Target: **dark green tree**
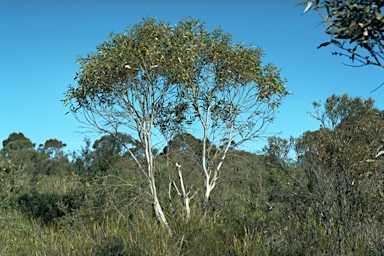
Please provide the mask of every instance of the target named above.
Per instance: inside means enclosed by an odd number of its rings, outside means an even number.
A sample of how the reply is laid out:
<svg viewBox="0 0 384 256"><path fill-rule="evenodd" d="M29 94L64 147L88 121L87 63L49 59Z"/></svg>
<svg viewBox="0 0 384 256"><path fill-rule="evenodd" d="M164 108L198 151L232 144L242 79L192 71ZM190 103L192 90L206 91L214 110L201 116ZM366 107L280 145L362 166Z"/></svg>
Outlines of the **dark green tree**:
<svg viewBox="0 0 384 256"><path fill-rule="evenodd" d="M25 137L23 133L11 133L7 139L3 141L3 147L1 151L3 156L14 165L18 166L19 169L22 170L30 175L30 181L34 189L42 175L49 173L51 168L51 164L49 160L49 156L43 152L35 149L35 143L32 143L29 138Z"/></svg>
<svg viewBox="0 0 384 256"><path fill-rule="evenodd" d="M112 135L106 135L95 141L93 145L94 153L94 159L92 164L94 168L96 168L102 172L106 172L115 164L122 159L128 149L130 144L135 144L131 137L124 134L119 133Z"/></svg>
<svg viewBox="0 0 384 256"><path fill-rule="evenodd" d="M27 171L33 169L33 160L35 157L35 143L32 143L30 139L24 136L24 134L20 132L21 133L11 133L7 139L2 142L3 147L1 150L1 154L8 159L15 165L24 167Z"/></svg>
<svg viewBox="0 0 384 256"><path fill-rule="evenodd" d="M45 143L39 145L39 149L43 152L49 155L52 159L56 157L58 157L63 154L62 148L66 147L66 144L56 139L50 139L46 141L45 142Z"/></svg>
<svg viewBox="0 0 384 256"><path fill-rule="evenodd" d="M31 142L31 140L24 136L24 134L20 132L16 133L14 132L9 135L9 137L2 142L3 147L2 151L4 156L6 156L12 152L18 150L34 150L35 144Z"/></svg>

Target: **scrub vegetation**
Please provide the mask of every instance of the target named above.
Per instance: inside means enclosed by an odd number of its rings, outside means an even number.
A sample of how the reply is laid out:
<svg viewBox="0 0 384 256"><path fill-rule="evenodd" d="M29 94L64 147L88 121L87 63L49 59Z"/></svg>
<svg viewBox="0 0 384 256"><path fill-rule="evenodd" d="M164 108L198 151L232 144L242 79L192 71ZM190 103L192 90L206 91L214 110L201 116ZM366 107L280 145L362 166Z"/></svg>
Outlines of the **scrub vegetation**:
<svg viewBox="0 0 384 256"><path fill-rule="evenodd" d="M77 84L69 87L63 102L81 123L101 134L95 142L85 138L83 148L73 152L65 152L66 144L58 139L50 139L38 146L20 132L14 132L3 140L0 158L0 255L309 255L384 255L384 111L375 107L373 99L364 99L347 95L332 95L324 102L314 102L311 116L319 122L318 130L305 132L298 138L267 137L265 133L289 92L285 89L285 81L273 64L262 64L262 49L231 42L231 36L218 29L210 32L198 20L184 20L175 26L153 19L146 19L121 34L113 34L93 52L78 60L81 67L75 78ZM246 142L263 138L269 142L259 153L246 151Z"/></svg>

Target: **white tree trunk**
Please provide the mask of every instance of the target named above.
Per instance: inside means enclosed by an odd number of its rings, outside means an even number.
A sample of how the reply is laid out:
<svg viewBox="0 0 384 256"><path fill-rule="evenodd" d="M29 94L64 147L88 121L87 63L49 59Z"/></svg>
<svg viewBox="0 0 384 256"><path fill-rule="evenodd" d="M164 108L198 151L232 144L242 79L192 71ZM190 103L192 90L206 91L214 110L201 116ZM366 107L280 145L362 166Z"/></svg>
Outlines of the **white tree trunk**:
<svg viewBox="0 0 384 256"><path fill-rule="evenodd" d="M215 171L212 179L211 181L211 177L208 175L206 175L206 179L205 192L202 204L202 210L204 214L206 209L207 209L209 201L211 191L213 190L216 184L217 176L217 171Z"/></svg>
<svg viewBox="0 0 384 256"><path fill-rule="evenodd" d="M168 224L163 211L161 206L157 198L154 198L153 206L154 208L155 214L157 218L160 223L166 226L168 226Z"/></svg>
<svg viewBox="0 0 384 256"><path fill-rule="evenodd" d="M178 163L176 163L179 179L181 189L181 193L174 182L173 184L179 196L182 196L185 210L185 217L188 221L190 218L190 202L197 193L197 191L191 196L189 196L190 192L189 190L187 193L185 187L181 170L181 165Z"/></svg>
<svg viewBox="0 0 384 256"><path fill-rule="evenodd" d="M206 188L204 196L202 203L202 210L204 214L205 212L205 211L208 206L208 205L210 194L212 190L213 189L209 186L211 185L206 185Z"/></svg>
<svg viewBox="0 0 384 256"><path fill-rule="evenodd" d="M162 208L160 204L157 196L155 184L151 182L150 187L151 187L153 202L153 206L155 214L156 217L160 224L164 226L168 231L171 236L172 234L172 232L169 226Z"/></svg>

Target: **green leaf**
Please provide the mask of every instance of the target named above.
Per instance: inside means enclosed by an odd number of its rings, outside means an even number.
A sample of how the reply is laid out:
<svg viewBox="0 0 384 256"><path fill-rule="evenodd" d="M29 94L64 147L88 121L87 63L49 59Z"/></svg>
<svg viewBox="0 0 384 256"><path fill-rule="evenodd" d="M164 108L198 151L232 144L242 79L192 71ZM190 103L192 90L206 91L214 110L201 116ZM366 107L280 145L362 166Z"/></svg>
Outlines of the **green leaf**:
<svg viewBox="0 0 384 256"><path fill-rule="evenodd" d="M345 31L346 30L348 29L344 27L342 28L338 28L326 31L327 34L338 34Z"/></svg>

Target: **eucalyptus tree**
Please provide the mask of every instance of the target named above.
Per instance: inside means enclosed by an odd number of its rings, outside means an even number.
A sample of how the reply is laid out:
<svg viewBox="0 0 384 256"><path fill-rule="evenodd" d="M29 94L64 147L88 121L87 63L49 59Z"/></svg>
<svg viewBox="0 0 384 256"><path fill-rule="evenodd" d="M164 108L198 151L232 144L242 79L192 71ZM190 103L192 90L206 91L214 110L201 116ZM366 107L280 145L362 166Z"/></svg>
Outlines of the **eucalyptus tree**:
<svg viewBox="0 0 384 256"><path fill-rule="evenodd" d="M183 74L179 64L182 56L177 55L177 49L183 47L183 43L172 32L181 25L172 26L162 21L158 22L154 19L146 19L141 22L128 28L121 34L111 34L107 40L96 47L96 51L78 59L78 62L81 66L75 78L78 86L69 86L64 102L81 122L91 126L104 133L117 137L118 133L127 134L140 144L144 151L145 163L138 160L134 153L128 148L126 149L128 153L136 162L141 172L146 178L150 189L149 193L155 214L159 222L168 226L165 214L158 198L155 179L154 148L156 129L160 123L156 120L163 120L165 114L164 107L170 104L176 105L175 100L178 92L176 80ZM185 29L182 34L193 33ZM180 23L188 23L188 20Z"/></svg>
<svg viewBox="0 0 384 256"><path fill-rule="evenodd" d="M261 59L264 54L261 49L251 46L246 46L241 43L233 43L231 35L223 32L219 27L212 32L207 32L201 24L196 23L194 28L195 34L191 35L179 50L178 54L187 57L183 58L185 71L180 79L183 84L181 94L189 106L188 111L184 111L183 119L197 121L192 129L202 135L200 164L203 171L205 191L202 201L203 212L207 207L210 195L217 183L222 166L227 155L230 150L239 146L248 141L259 138L265 131L267 127L274 119L276 112L282 101L289 94L285 86L285 80L280 77L280 70L272 64L263 65Z"/></svg>
<svg viewBox="0 0 384 256"><path fill-rule="evenodd" d="M125 153L125 148L129 148L127 146L134 143L131 137L120 133L110 135L103 135L100 139L96 140L92 146L94 150L93 155L94 153L93 161L92 165L98 169L102 172L107 172L113 165L122 160Z"/></svg>
<svg viewBox="0 0 384 256"><path fill-rule="evenodd" d="M134 141L138 142L145 153L145 166L128 147L126 150L135 161L148 182L155 214L160 222L167 226L167 221L159 200L156 188L154 159L156 155L154 149L154 136L170 138L189 127L200 127L203 135L200 160L205 179L205 190L202 209L206 208L211 191L215 187L221 167L228 151L246 141L257 138L272 120L276 109L288 93L276 67L271 64L261 65L262 52L259 48L246 47L241 44L232 44L230 35L219 29L209 32L199 20L183 20L174 26L151 19L146 20L127 29L124 34L112 34L109 39L97 47L97 51L79 59L81 67L75 78L78 85L69 87L64 101L79 120L103 132L116 136L119 132L129 134Z"/></svg>
<svg viewBox="0 0 384 256"><path fill-rule="evenodd" d="M20 132L18 133L14 132L9 135L9 137L2 142L3 147L1 150L1 155L12 161L13 164L27 167L27 169L31 169L31 166L33 166L33 160L35 153L36 155L35 146L36 144L34 143L22 133Z"/></svg>
<svg viewBox="0 0 384 256"><path fill-rule="evenodd" d="M19 132L19 133L14 132L9 135L9 137L2 142L3 148L2 150L4 155L6 156L13 151L22 150L34 150L35 144L36 143L32 143L30 139L26 137L23 133Z"/></svg>
<svg viewBox="0 0 384 256"><path fill-rule="evenodd" d="M58 157L60 154L63 155L63 153L62 149L67 146L66 145L66 144L56 139L48 139L50 140L46 140L44 144L40 144L39 147L40 150L50 156L51 159Z"/></svg>

